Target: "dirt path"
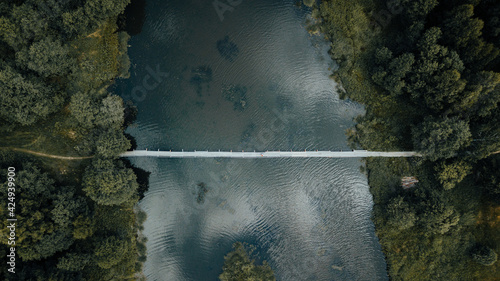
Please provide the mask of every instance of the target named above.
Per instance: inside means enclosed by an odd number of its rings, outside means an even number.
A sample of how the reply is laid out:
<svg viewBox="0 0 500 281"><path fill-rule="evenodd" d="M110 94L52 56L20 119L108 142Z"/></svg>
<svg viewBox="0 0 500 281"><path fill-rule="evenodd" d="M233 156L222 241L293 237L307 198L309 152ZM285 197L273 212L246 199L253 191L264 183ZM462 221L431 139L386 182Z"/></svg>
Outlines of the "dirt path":
<svg viewBox="0 0 500 281"><path fill-rule="evenodd" d="M26 153L43 157L51 158L55 159L68 160L80 160L89 159L93 158L93 156L77 157L67 156L63 156L48 154L34 151L26 149L18 148L11 148L12 150L20 152Z"/></svg>

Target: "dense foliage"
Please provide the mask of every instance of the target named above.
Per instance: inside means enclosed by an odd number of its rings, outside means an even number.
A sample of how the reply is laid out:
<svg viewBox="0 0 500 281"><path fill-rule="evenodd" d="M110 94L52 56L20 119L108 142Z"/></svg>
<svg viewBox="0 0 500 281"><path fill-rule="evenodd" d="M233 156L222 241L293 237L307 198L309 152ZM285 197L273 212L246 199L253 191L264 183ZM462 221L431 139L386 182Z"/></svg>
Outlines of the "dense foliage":
<svg viewBox="0 0 500 281"><path fill-rule="evenodd" d="M116 77L127 77L129 65L126 49L129 36L124 32L120 32L116 23L119 14L123 12L130 0L71 0L51 1L29 0L8 0L0 2L0 129L0 194L7 199L7 167L15 167L17 235L16 248L17 258L15 275L3 270L0 274L1 280L121 280L140 279L145 255L144 238L139 235L145 215L135 208L143 186L139 186L135 170L129 164L117 159L118 155L132 146L124 133L126 114L135 111L125 106L122 99L106 90ZM92 158L87 160L58 160L57 156L87 157ZM25 152L43 154L53 158L42 158L19 152L20 148ZM8 231L5 220L1 224L0 234L5 237ZM0 212L5 219L10 211L3 203ZM5 260L7 247L2 246L0 252Z"/></svg>
<svg viewBox="0 0 500 281"><path fill-rule="evenodd" d="M352 1L331 0L322 2L318 13L322 21L312 28L319 28L331 41L331 54L340 66L333 76L346 96L367 105L366 115L356 118L357 125L347 132L351 143L369 150L415 150L425 154L424 159L367 159L370 184L375 203L374 222L389 265L389 272L393 280L492 280L498 277L499 266L495 261L500 248L498 221L498 160L500 148L500 61L499 20L500 2L492 0L469 0L380 1L362 0ZM409 189L400 188L402 176L415 176L421 182Z"/></svg>

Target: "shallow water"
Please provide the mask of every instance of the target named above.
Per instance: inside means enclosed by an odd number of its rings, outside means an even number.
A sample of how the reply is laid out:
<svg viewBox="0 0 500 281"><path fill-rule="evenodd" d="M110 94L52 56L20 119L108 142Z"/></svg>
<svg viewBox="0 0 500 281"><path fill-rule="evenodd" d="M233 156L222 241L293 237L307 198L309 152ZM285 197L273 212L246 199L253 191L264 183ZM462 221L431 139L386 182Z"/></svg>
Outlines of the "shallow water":
<svg viewBox="0 0 500 281"><path fill-rule="evenodd" d="M349 101L340 101L335 91L335 83L328 77L334 65L327 53L329 44L320 37L311 37L304 28L307 9L296 7L292 1L244 1L225 13L222 22L210 1L171 1L149 0L146 9L146 19L141 33L131 39L129 53L132 63L130 79L121 81L116 85L116 92L135 102L139 109L138 121L127 131L136 138L139 149L164 150L291 150L334 150L347 149L345 130L354 124L351 118L364 112L361 106ZM279 280L387 280L384 260L370 217L373 204L365 176L359 172L360 159L168 159L142 158L132 160L134 164L151 172L150 187L140 205L148 214L144 232L148 239L148 258L144 272L149 280L216 280L221 271L224 256L235 241L245 241L256 246L260 257L268 261ZM204 182L206 191L199 187Z"/></svg>

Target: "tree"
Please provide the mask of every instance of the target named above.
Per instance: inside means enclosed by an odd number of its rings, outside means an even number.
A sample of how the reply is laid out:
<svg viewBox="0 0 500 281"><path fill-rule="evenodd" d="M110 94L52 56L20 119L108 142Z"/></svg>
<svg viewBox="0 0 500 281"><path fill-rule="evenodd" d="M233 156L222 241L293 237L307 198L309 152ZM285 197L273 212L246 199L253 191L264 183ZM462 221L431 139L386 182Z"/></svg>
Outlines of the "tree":
<svg viewBox="0 0 500 281"><path fill-rule="evenodd" d="M57 264L57 268L60 269L68 271L82 271L90 262L92 258L91 254L87 254L79 252L69 252L59 259Z"/></svg>
<svg viewBox="0 0 500 281"><path fill-rule="evenodd" d="M124 258L128 251L129 246L127 242L115 236L110 236L105 239L100 241L99 241L94 251L95 256L97 265L102 268L107 269L117 264Z"/></svg>
<svg viewBox="0 0 500 281"><path fill-rule="evenodd" d="M99 113L99 105L97 100L95 97L97 94L90 92L82 92L80 91L71 96L71 100L70 102L69 109L72 115L78 121L79 125L85 128L92 128L95 123L96 117Z"/></svg>
<svg viewBox="0 0 500 281"><path fill-rule="evenodd" d="M72 114L82 127L87 128L91 128L95 126L100 126L104 128L109 128L113 130L120 130L123 124L124 110L123 100L118 96L114 95L110 95L103 99L99 103L99 94L93 91L89 92L76 92L71 98L70 106L69 108Z"/></svg>
<svg viewBox="0 0 500 281"><path fill-rule="evenodd" d="M38 260L49 257L53 255L57 252L62 251L68 249L72 245L74 241L72 238L71 230L62 228L64 229L58 229L49 234L45 235L39 240L28 247L24 246L22 250L23 251L19 250L19 257L26 261L31 260Z"/></svg>
<svg viewBox="0 0 500 281"><path fill-rule="evenodd" d="M55 207L53 203L61 196L68 200L72 200L73 193L63 189L56 189L54 185L55 181L31 163L26 163L17 175L16 181L17 199L19 207L16 208L16 218L24 223L17 225L16 230L18 254L24 261L35 260L39 260L50 256L57 252L69 248L73 242L71 233L71 229L62 217L55 216L56 220L54 220L53 214L71 213L61 210L65 208ZM68 192L67 197L61 194ZM3 214L7 217L6 213Z"/></svg>
<svg viewBox="0 0 500 281"><path fill-rule="evenodd" d="M83 197L76 196L72 188L68 188L69 190L58 193L55 197L53 201L53 208L51 212L51 216L52 220L60 226L65 228L70 226L78 215L88 213L88 207L87 203Z"/></svg>
<svg viewBox="0 0 500 281"><path fill-rule="evenodd" d="M93 235L95 231L95 222L93 218L88 215L80 215L74 220L73 225L73 238L76 239L85 239Z"/></svg>
<svg viewBox="0 0 500 281"><path fill-rule="evenodd" d="M420 0L416 1L412 0L402 0L401 5L403 6L403 10L406 16L411 20L415 20L423 18L426 16L438 5L439 1L437 0Z"/></svg>
<svg viewBox="0 0 500 281"><path fill-rule="evenodd" d="M124 107L122 98L118 96L114 95L110 95L103 99L99 109L99 113L96 119L96 124L103 127L107 128L111 128L120 129L123 124L124 116Z"/></svg>
<svg viewBox="0 0 500 281"><path fill-rule="evenodd" d="M457 225L460 220L460 217L454 207L442 202L440 198L431 197L421 203L423 206L423 212L420 216L419 223L426 229L428 234L444 234L451 230L455 226Z"/></svg>
<svg viewBox="0 0 500 281"><path fill-rule="evenodd" d="M406 75L412 70L412 66L415 61L413 53L405 53L393 59L387 61L376 68L372 80L377 84L381 86L388 91L392 95L401 95L406 84L405 79ZM389 54L383 49L378 51L378 61L384 61L386 56Z"/></svg>
<svg viewBox="0 0 500 281"><path fill-rule="evenodd" d="M0 35L2 35L5 41L16 51L28 46L34 41L38 41L49 35L50 35L49 23L48 19L30 5L24 4L19 5L13 5L11 12L10 17L6 17L0 18Z"/></svg>
<svg viewBox="0 0 500 281"><path fill-rule="evenodd" d="M500 46L500 3L495 0L483 0L476 7L480 16L480 18L484 20L485 25L482 33L485 39L489 42L491 42L497 46Z"/></svg>
<svg viewBox="0 0 500 281"><path fill-rule="evenodd" d="M1 16L3 17L0 17L0 36L2 37L3 41L8 43L10 45L15 45L18 40L17 36L18 38L16 27L14 23L9 19L9 18Z"/></svg>
<svg viewBox="0 0 500 281"><path fill-rule="evenodd" d="M103 205L118 205L123 203L132 197L136 193L138 186L135 175L132 169L126 168L122 161L114 161L106 159L96 158L88 168L87 168L83 177L83 189L89 197L97 203Z"/></svg>
<svg viewBox="0 0 500 281"><path fill-rule="evenodd" d="M10 66L4 64L0 66L0 105L2 109L0 116L9 121L18 123L22 125L30 125L40 120L45 118L50 114L58 110L62 104L63 100L62 95L47 85L40 79L31 75L24 76L17 72Z"/></svg>
<svg viewBox="0 0 500 281"><path fill-rule="evenodd" d="M462 101L460 109L468 109L471 114L471 118L476 119L491 116L496 108L497 108L500 101L500 73L489 71L480 71L480 72L473 74L469 80L469 91L466 92Z"/></svg>
<svg viewBox="0 0 500 281"><path fill-rule="evenodd" d="M481 176L479 180L479 183L484 189L487 193L497 198L500 193L500 174L497 172L500 168L500 154L496 154L482 160L479 164Z"/></svg>
<svg viewBox="0 0 500 281"><path fill-rule="evenodd" d="M86 17L83 7L80 7L74 10L65 12L62 15L64 29L67 33L72 35L79 34L85 34L89 32L93 28L91 20L87 15Z"/></svg>
<svg viewBox="0 0 500 281"><path fill-rule="evenodd" d="M268 281L275 281L274 273L273 272L269 265L265 262L261 265L255 265L255 260L250 260L249 255L245 249L242 243L238 242L233 245L234 251L225 256L224 259L223 273L218 276L221 281L255 280Z"/></svg>
<svg viewBox="0 0 500 281"><path fill-rule="evenodd" d="M482 38L482 30L484 25L483 21L477 18L473 18L474 13L474 9L473 5L467 4L454 7L451 11L447 12L444 20L442 26L444 32L443 41L460 55L460 57L466 64L470 70L475 71L483 70L491 61L494 61L499 54L498 48L495 48L493 44L485 42Z"/></svg>
<svg viewBox="0 0 500 281"><path fill-rule="evenodd" d="M86 0L83 5L76 8L70 11L63 11L62 16L63 25L65 31L72 35L86 34L94 30L105 21L111 18L114 18L124 11L125 7L130 3L130 0Z"/></svg>
<svg viewBox="0 0 500 281"><path fill-rule="evenodd" d="M455 102L460 98L460 94L464 89L466 84L465 80L461 78L461 73L464 69L464 65L459 56L456 52L438 44L438 40L442 37L442 32L438 27L433 27L425 31L417 45L417 57L414 68L405 81L407 85L405 90L410 94L415 103L424 103L426 107L435 111L439 112Z"/></svg>
<svg viewBox="0 0 500 281"><path fill-rule="evenodd" d="M64 75L72 70L76 64L76 60L70 56L68 47L63 45L60 40L55 40L49 37L48 37L34 43L28 48L24 48L17 52L16 53L16 61L18 65L37 72L41 77L58 76Z"/></svg>
<svg viewBox="0 0 500 281"><path fill-rule="evenodd" d="M122 131L115 130L111 129L105 131L100 134L98 139L96 148L98 155L105 158L109 158L118 157L119 154L124 152L128 150L131 146L130 142L125 136Z"/></svg>
<svg viewBox="0 0 500 281"><path fill-rule="evenodd" d="M322 17L328 24L325 25L329 35L337 34L351 39L358 43L361 35L363 35L364 28L368 26L369 21L366 15L363 11L363 7L358 4L347 4L339 0L335 0L331 1L326 1L322 2L320 11ZM332 25L335 21L337 25Z"/></svg>
<svg viewBox="0 0 500 281"><path fill-rule="evenodd" d="M448 164L446 161L442 161L434 167L437 173L437 177L445 190L448 190L453 188L465 178L472 170L472 166L466 162L462 160L457 160L459 161L454 161Z"/></svg>
<svg viewBox="0 0 500 281"><path fill-rule="evenodd" d="M357 54L359 54L364 47L367 34L366 30L369 30L369 21L368 17L364 12L362 6L356 3L349 3L339 0L323 1L320 9L321 17L323 20L322 31L332 39L330 54L340 65L350 67Z"/></svg>
<svg viewBox="0 0 500 281"><path fill-rule="evenodd" d="M481 245L476 245L472 251L471 252L472 259L476 262L482 265L489 266L493 265L497 260L498 257L494 250L488 247Z"/></svg>
<svg viewBox="0 0 500 281"><path fill-rule="evenodd" d="M97 22L101 22L109 18L113 18L119 15L125 8L130 2L130 0L87 0L84 5L85 14L90 18Z"/></svg>
<svg viewBox="0 0 500 281"><path fill-rule="evenodd" d="M471 134L468 123L455 117L450 118L446 117L441 119L426 118L420 125L416 126L412 129L412 134L414 146L416 150L422 152L426 157L432 161L436 161L438 159L446 159L452 157L460 150L468 146L471 141Z"/></svg>
<svg viewBox="0 0 500 281"><path fill-rule="evenodd" d="M402 196L397 196L389 201L387 205L387 222L388 226L397 230L405 230L413 227L415 223L417 218L414 211L410 206L408 202L406 202Z"/></svg>

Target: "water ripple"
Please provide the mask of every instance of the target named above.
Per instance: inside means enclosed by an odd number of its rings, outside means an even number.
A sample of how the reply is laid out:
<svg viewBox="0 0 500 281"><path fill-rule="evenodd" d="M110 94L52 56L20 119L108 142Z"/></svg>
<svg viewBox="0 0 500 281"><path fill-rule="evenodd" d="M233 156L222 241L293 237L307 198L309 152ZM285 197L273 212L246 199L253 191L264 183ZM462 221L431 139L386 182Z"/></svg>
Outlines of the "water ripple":
<svg viewBox="0 0 500 281"><path fill-rule="evenodd" d="M288 1L246 1L225 13L221 23L210 1L169 1L151 0L148 4L147 18L142 33L131 39L130 54L135 64L134 77L139 83L147 74L145 66L159 66L171 74L159 87L148 92L147 97L137 103L139 110L138 123L127 130L137 139L138 148L161 149L248 149L279 150L348 149L344 132L353 125L353 117L363 113L363 108L354 102L339 100L335 90L335 83L329 78L328 43L312 38L303 27L304 13ZM261 258L267 260L275 271L278 280L387 280L384 260L370 219L373 202L364 175L359 172L360 161L355 159L170 159L143 158L131 160L134 164L151 172L149 190L139 205L148 215L144 232L147 237L148 257L144 271L148 280L189 281L216 280L223 264L223 256L231 250L232 242L243 241L255 245ZM221 55L216 48L217 41L226 37L237 46L238 52L231 61ZM192 70L202 66L210 68L213 74L198 86L191 82ZM247 88L245 96L232 100L224 95L223 89L230 84ZM236 106L241 100L245 101L245 107Z"/></svg>

